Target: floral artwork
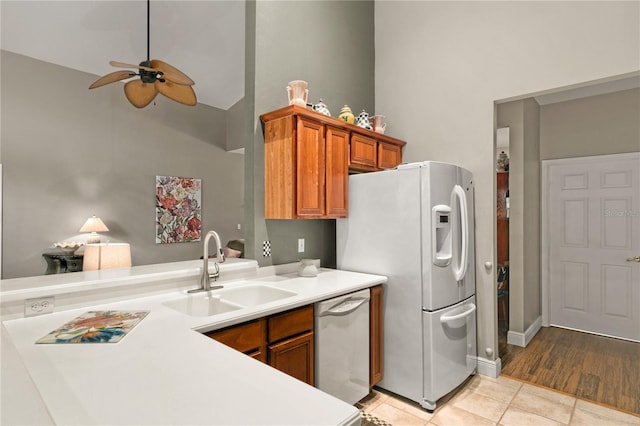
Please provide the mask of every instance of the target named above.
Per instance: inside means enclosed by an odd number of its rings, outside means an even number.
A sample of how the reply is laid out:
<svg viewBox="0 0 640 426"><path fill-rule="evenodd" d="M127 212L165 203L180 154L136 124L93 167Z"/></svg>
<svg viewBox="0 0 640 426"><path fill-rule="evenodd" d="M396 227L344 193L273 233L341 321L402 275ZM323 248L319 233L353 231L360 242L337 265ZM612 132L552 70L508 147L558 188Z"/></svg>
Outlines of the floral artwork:
<svg viewBox="0 0 640 426"><path fill-rule="evenodd" d="M156 176L156 243L161 244L197 241L201 241L201 179L163 176Z"/></svg>
<svg viewBox="0 0 640 426"><path fill-rule="evenodd" d="M114 343L119 341L144 318L150 311L89 311L66 323L62 326L36 341L37 344L70 343Z"/></svg>

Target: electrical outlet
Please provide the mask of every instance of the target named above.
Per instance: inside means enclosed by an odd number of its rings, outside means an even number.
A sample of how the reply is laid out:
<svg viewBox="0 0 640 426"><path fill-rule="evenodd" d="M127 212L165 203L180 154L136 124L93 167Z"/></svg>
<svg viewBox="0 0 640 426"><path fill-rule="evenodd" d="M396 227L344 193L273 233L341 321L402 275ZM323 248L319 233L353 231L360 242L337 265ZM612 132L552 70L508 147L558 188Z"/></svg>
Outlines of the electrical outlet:
<svg viewBox="0 0 640 426"><path fill-rule="evenodd" d="M55 300L54 296L48 296L50 297L45 297L29 299L25 299L25 317L29 317L54 312Z"/></svg>
<svg viewBox="0 0 640 426"><path fill-rule="evenodd" d="M298 252L301 253L305 251L305 242L304 238L299 238L298 241Z"/></svg>

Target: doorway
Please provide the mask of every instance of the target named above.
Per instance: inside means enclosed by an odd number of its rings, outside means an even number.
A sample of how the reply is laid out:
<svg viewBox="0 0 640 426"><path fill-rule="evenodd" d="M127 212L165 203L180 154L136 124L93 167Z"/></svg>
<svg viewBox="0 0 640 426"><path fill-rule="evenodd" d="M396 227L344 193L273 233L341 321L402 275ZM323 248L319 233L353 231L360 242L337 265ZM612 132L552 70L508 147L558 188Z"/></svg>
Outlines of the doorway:
<svg viewBox="0 0 640 426"><path fill-rule="evenodd" d="M545 94L531 95L496 103L496 128L510 127L510 162L509 179L511 207L509 222L510 239L509 274L509 345L526 346L542 326L548 324L547 306L542 307L542 300L548 298L548 287L543 287L542 267L541 190L541 165L543 160L602 155L639 151L640 129L637 123L637 118L640 111L640 76L635 73L633 77L621 76L615 82L611 79L579 88ZM503 323L496 322L496 336L500 337L499 328ZM496 268L496 281L501 271ZM497 312L501 307L496 302ZM496 155L501 152L496 148Z"/></svg>
<svg viewBox="0 0 640 426"><path fill-rule="evenodd" d="M543 204L542 225L543 257L542 261L543 309L543 324L556 326L639 342L640 338L640 258L640 220L640 153L623 154L548 160L542 162L542 196Z"/></svg>
<svg viewBox="0 0 640 426"><path fill-rule="evenodd" d="M496 149L497 147L496 170L497 199L496 206L497 252L497 290L498 312L498 328L499 340L506 340L509 327L509 207L509 127L497 128L496 137Z"/></svg>

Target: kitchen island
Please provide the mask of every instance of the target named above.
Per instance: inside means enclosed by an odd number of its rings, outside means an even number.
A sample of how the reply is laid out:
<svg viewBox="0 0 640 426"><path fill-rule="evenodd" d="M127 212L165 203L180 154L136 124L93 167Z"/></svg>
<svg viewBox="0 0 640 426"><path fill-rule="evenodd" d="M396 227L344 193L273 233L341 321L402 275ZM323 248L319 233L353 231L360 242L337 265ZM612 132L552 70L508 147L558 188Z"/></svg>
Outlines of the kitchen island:
<svg viewBox="0 0 640 426"><path fill-rule="evenodd" d="M265 285L295 292L291 297L210 316L192 316L168 307L166 302L187 296L187 290L197 287L198 268L191 261L174 264L142 267L145 273L126 273L120 279L114 278L104 285L99 294L72 303L73 296L62 291L71 288L76 295L86 294L85 282L97 287L95 276L75 277L76 282L69 286L58 283L41 289L41 295L56 294L67 303L61 311L29 318L4 318L2 330L2 424L211 424L274 425L297 424L320 425L359 424L359 413L356 408L207 337L203 333L384 283L386 277L320 268L317 278L300 278L292 268L260 268L250 264L244 277L239 277L238 267L231 264L228 271L233 280L224 281L225 265L221 268L222 284L227 288L255 285ZM90 310L150 311L119 343L34 344L37 340L63 324ZM17 303L20 291L13 281L2 287L2 295L8 296L5 303ZM130 286L144 287L149 294L119 299L108 293L125 293ZM28 282L23 293L32 297L38 294L37 287ZM172 282L179 282L178 288L168 289L163 273L169 274ZM159 283L155 291L143 276Z"/></svg>

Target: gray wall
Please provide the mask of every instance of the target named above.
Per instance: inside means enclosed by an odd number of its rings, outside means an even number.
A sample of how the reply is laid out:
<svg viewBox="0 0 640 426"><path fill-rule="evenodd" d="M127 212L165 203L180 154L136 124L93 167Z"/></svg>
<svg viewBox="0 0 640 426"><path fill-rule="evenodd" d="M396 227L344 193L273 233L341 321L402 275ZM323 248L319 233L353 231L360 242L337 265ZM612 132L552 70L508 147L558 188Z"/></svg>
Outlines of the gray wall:
<svg viewBox="0 0 640 426"><path fill-rule="evenodd" d="M244 149L245 143L245 127L244 125L246 105L245 98L243 98L226 111L226 150L229 151L240 150Z"/></svg>
<svg viewBox="0 0 640 426"><path fill-rule="evenodd" d="M485 268L485 262L495 263L495 101L527 97L531 94L633 72L640 71L640 6L639 2L565 1L543 2L446 1L377 1L375 10L376 86L376 113L387 115L388 132L408 142L404 152L406 161L437 160L460 164L473 172L476 191L476 282L478 309L478 356L492 360L497 357L496 268Z"/></svg>
<svg viewBox="0 0 640 426"><path fill-rule="evenodd" d="M540 165L539 157L540 147L540 108L534 99L530 98L525 100L511 102L498 105L497 116L497 127L510 127L509 195L510 199L509 248L509 331L524 333L541 314L540 286Z"/></svg>
<svg viewBox="0 0 640 426"><path fill-rule="evenodd" d="M249 255L259 261L260 265L280 264L303 258L320 258L323 265L335 267L335 220L264 220L264 138L258 115L286 106L288 102L285 87L289 81L300 79L309 82L309 101L314 103L322 98L329 108L333 116L337 116L342 106L347 103L355 112L364 109L372 113L374 104L374 4L370 1L329 2L323 1L300 1L294 2L269 1L247 3L247 78L246 97L253 99L254 110L247 119L251 126L246 149L247 211L247 234L254 243ZM262 257L262 241L271 241L272 257ZM297 253L297 238L305 238L305 253Z"/></svg>
<svg viewBox="0 0 640 426"><path fill-rule="evenodd" d="M202 242L155 245L155 175L164 175L202 178L203 230L216 229L224 242L243 236L236 226L243 221L243 199L244 195L243 156L226 152L225 111L201 105L185 107L159 95L155 104L139 110L128 103L119 82L93 90L86 89L98 77L3 51L2 56L2 80L1 155L3 170L3 278L40 275L47 269L41 253L51 250L53 243L78 235L80 227L91 214L101 217L111 231L103 236L112 241L123 241L131 243L133 265L149 264L198 258L202 251Z"/></svg>
<svg viewBox="0 0 640 426"><path fill-rule="evenodd" d="M552 159L622 153L640 151L640 89L630 89L622 91L542 106L540 110L541 130L541 140L540 153L541 159Z"/></svg>

